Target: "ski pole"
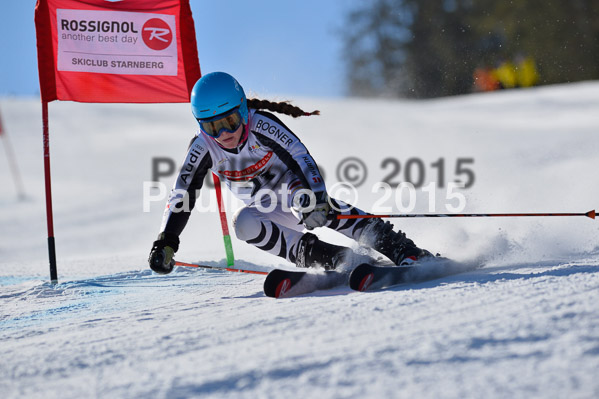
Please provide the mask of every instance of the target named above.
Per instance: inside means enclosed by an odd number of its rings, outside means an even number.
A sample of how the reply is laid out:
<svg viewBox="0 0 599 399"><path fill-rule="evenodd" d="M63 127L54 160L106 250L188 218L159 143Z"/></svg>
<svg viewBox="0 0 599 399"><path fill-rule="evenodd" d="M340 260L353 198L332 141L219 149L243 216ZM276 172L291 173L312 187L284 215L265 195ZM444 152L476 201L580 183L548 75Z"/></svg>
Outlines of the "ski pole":
<svg viewBox="0 0 599 399"><path fill-rule="evenodd" d="M239 272L243 273L254 274L267 275L269 272L261 271L249 270L232 268L228 267L222 267L205 265L193 263L189 263L177 261L175 261L175 265L177 266L190 267L210 269L230 271L231 272Z"/></svg>
<svg viewBox="0 0 599 399"><path fill-rule="evenodd" d="M592 210L585 213L483 213L461 214L398 214L376 215L369 214L361 215L343 215L339 214L332 217L335 219L355 219L378 218L411 218L434 217L548 217L563 216L561 217L570 216L585 216L595 220L596 214L596 210Z"/></svg>

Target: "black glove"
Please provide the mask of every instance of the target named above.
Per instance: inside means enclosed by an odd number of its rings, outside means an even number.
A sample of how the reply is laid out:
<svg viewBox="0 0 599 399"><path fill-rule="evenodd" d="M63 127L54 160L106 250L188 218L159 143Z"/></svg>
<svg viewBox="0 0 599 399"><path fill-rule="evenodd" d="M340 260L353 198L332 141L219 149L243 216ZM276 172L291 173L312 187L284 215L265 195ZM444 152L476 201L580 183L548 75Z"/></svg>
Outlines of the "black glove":
<svg viewBox="0 0 599 399"><path fill-rule="evenodd" d="M175 264L174 257L174 253L178 250L179 242L179 237L171 233L163 232L159 234L157 241L156 239L153 244L148 260L151 269L157 273L162 274L169 274L173 269Z"/></svg>

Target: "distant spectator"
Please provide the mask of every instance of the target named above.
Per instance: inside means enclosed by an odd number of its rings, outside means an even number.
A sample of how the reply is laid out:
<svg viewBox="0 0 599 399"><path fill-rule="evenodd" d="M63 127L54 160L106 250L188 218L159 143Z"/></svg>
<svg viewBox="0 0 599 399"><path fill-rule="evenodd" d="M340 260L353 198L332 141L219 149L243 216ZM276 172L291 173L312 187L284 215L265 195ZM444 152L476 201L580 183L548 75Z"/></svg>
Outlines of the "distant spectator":
<svg viewBox="0 0 599 399"><path fill-rule="evenodd" d="M516 87L517 83L517 78L516 69L513 63L509 59L501 62L497 68L493 71L495 77L500 83L502 89L508 89Z"/></svg>
<svg viewBox="0 0 599 399"><path fill-rule="evenodd" d="M517 85L520 87L530 87L534 86L538 83L539 79L539 74L534 61L533 57L520 55L516 57L516 65Z"/></svg>
<svg viewBox="0 0 599 399"><path fill-rule="evenodd" d="M494 75L493 71L490 67L486 66L481 66L476 68L473 74L474 91L480 92L497 90L501 87L499 82Z"/></svg>

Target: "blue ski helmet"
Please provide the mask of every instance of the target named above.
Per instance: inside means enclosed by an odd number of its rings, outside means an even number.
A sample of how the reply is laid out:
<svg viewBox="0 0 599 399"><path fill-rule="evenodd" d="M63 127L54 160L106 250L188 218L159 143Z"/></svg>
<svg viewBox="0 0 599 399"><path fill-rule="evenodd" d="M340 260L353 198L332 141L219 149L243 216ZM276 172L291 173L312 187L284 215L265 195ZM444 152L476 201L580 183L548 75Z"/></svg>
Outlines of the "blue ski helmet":
<svg viewBox="0 0 599 399"><path fill-rule="evenodd" d="M238 107L244 124L248 124L248 112L246 96L243 89L234 77L224 72L213 72L203 76L197 81L192 90L191 95L191 102L192 112L196 119L201 120L209 119Z"/></svg>

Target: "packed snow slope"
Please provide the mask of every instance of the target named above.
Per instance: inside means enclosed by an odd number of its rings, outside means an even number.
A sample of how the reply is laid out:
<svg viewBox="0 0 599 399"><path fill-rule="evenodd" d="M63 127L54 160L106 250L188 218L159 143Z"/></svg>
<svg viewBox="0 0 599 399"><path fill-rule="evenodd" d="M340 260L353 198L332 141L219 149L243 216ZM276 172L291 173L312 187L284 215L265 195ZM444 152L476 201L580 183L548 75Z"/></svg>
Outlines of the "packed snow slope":
<svg viewBox="0 0 599 399"><path fill-rule="evenodd" d="M262 295L262 276L178 267L170 276L154 275L147 266L147 254L158 232L166 194L176 177L172 174L158 178L162 188L149 188L154 166L167 172L170 158L179 167L196 126L187 104L146 105L50 103L51 162L59 283L49 283L42 147L41 107L38 99L2 98L0 110L6 135L0 138L0 146L13 146L25 188L25 198L18 197L5 155L0 156L0 388L2 398L189 398L359 398L599 398L599 221L584 217L396 219L392 221L423 247L457 260L478 262L482 268L426 282L361 294L342 287L275 301ZM573 84L424 101L291 99L306 110L320 109L322 116L296 119L281 117L301 138L324 171L329 189L344 178L358 184L357 199L340 190L334 194L364 209L384 213L404 211L449 213L457 208L468 213L509 212L585 212L599 207L599 82ZM213 192L206 190L182 237L177 260L224 266L224 248ZM259 270L291 265L233 238L237 266ZM408 180L419 186L410 202L410 189L386 191L372 186L383 180L393 184ZM315 232L330 242L351 245L346 239L322 229ZM240 203L226 196L229 219ZM449 188L456 179L469 185L463 189Z"/></svg>

